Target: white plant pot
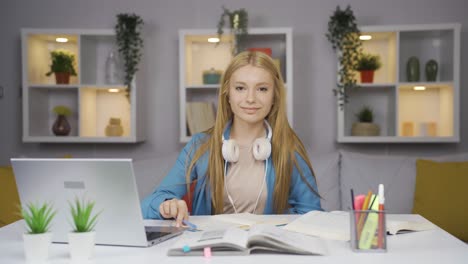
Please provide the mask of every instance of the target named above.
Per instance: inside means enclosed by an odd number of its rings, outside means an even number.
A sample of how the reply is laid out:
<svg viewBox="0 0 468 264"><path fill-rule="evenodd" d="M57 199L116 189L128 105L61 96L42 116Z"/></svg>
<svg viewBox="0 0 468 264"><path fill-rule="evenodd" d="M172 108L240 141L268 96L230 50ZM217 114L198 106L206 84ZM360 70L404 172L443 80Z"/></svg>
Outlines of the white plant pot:
<svg viewBox="0 0 468 264"><path fill-rule="evenodd" d="M68 239L70 250L71 260L87 260L92 258L94 250L95 242L95 232L93 231L91 232L85 232L81 233L77 232L73 232L68 234Z"/></svg>
<svg viewBox="0 0 468 264"><path fill-rule="evenodd" d="M49 254L49 246L51 242L52 233L48 232L47 233L37 234L23 234L24 247L26 260L29 262L43 262L47 261Z"/></svg>

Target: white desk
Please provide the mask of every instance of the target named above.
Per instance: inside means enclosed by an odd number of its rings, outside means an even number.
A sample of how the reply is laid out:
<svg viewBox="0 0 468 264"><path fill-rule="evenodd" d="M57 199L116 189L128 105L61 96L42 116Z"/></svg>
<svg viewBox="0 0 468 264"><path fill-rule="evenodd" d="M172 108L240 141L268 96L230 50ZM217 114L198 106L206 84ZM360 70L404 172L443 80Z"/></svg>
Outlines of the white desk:
<svg viewBox="0 0 468 264"><path fill-rule="evenodd" d="M441 229L390 236L387 238L388 253L355 253L350 250L349 242L326 241L330 255L326 256L305 256L270 254L259 254L247 256L214 256L209 259L202 257L170 257L166 256L167 249L177 238L162 243L149 248L137 248L106 246L96 246L94 257L89 263L98 264L118 264L122 263L139 264L155 264L172 263L176 264L197 263L204 263L215 264L220 263L257 264L266 263L270 264L279 263L285 263L289 264L300 263L370 263L374 264L397 263L459 263L468 264L468 246L464 243ZM0 264L8 264L25 263L23 248L22 234L24 230L24 224L21 220L0 229ZM49 263L53 264L60 263L70 263L68 244L52 244L50 250ZM199 220L204 217L193 217L194 220Z"/></svg>

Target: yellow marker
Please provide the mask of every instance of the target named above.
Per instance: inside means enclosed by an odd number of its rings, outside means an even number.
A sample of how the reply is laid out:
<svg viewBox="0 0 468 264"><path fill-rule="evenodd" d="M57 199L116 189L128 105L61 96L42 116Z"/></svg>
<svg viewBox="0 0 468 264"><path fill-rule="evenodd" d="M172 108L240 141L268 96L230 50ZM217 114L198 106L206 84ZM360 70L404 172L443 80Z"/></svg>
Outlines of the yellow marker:
<svg viewBox="0 0 468 264"><path fill-rule="evenodd" d="M359 243L359 249L370 249L374 238L375 237L378 224L378 199L376 195L372 195L371 200L374 200L374 196L375 197L375 201L373 202L372 207L370 210L374 210L376 212L369 212L366 214L368 214L360 236Z"/></svg>

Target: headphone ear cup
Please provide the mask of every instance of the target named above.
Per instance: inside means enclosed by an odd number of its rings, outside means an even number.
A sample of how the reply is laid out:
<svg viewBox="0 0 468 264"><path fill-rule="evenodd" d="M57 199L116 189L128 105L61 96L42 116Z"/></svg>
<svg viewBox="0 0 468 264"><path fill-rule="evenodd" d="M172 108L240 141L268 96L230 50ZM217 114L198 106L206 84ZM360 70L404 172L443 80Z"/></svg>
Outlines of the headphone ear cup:
<svg viewBox="0 0 468 264"><path fill-rule="evenodd" d="M269 158L271 153L271 145L270 141L266 138L257 138L254 142L252 147L253 149L253 154L256 160L265 160Z"/></svg>
<svg viewBox="0 0 468 264"><path fill-rule="evenodd" d="M222 150L222 154L225 160L229 162L237 162L239 158L239 148L235 140L231 139L223 141Z"/></svg>

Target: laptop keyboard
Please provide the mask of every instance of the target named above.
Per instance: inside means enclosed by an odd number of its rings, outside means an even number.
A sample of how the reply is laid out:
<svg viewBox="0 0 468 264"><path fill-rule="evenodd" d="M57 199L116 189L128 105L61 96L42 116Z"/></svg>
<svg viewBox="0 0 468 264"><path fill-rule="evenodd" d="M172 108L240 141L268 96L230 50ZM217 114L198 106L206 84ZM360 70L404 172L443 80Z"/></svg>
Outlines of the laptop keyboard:
<svg viewBox="0 0 468 264"><path fill-rule="evenodd" d="M171 233L165 232L158 232L146 231L147 240L150 241L152 241L153 240L169 234Z"/></svg>

